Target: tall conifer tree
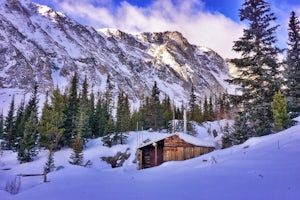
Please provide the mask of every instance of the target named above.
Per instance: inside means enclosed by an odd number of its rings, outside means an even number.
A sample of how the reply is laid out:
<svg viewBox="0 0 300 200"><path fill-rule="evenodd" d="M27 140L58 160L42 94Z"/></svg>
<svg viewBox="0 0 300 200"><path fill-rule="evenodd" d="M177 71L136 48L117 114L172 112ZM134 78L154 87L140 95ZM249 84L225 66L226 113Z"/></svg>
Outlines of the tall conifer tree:
<svg viewBox="0 0 300 200"><path fill-rule="evenodd" d="M196 98L194 85L192 84L190 93L189 106L189 114L188 116L189 120L195 120L196 116Z"/></svg>
<svg viewBox="0 0 300 200"><path fill-rule="evenodd" d="M64 124L65 130L63 136L63 145L67 145L71 147L75 138L77 134L76 130L76 120L78 115L79 109L78 87L78 77L77 73L75 73L72 79L71 86L65 109L65 120Z"/></svg>
<svg viewBox="0 0 300 200"><path fill-rule="evenodd" d="M33 157L37 155L36 148L35 150L36 144L36 137L38 122L37 124L36 118L37 114L35 112L31 112L31 114L25 125L24 135L23 136L18 146L18 159L21 163L25 162L29 162L32 161Z"/></svg>
<svg viewBox="0 0 300 200"><path fill-rule="evenodd" d="M0 139L4 138L3 137L4 127L4 122L3 111L2 109L0 116Z"/></svg>
<svg viewBox="0 0 300 200"><path fill-rule="evenodd" d="M288 69L287 72L287 91L288 107L290 111L296 112L300 112L300 21L295 12L293 11L290 16L288 34L288 41L287 62Z"/></svg>
<svg viewBox="0 0 300 200"><path fill-rule="evenodd" d="M82 86L82 88L81 95L79 101L79 111L76 119L76 123L77 133L81 135L83 139L83 141L84 143L86 139L91 138L90 116L91 111L89 110L91 109L90 104L88 97L88 87L87 78L86 75Z"/></svg>
<svg viewBox="0 0 300 200"><path fill-rule="evenodd" d="M17 138L17 139L16 143L18 144L20 140L23 136L25 127L26 120L25 119L25 95L24 97L21 101L21 102L18 107L16 115L15 124L15 134ZM16 147L18 146L17 144Z"/></svg>
<svg viewBox="0 0 300 200"><path fill-rule="evenodd" d="M160 128L162 124L162 120L161 105L159 97L160 93L160 91L158 87L157 88L157 83L155 80L152 90L152 92L150 100L150 106L151 110L150 115L150 127L154 129L155 131L160 129L158 128Z"/></svg>
<svg viewBox="0 0 300 200"><path fill-rule="evenodd" d="M15 128L14 114L15 108L15 103L14 96L13 96L8 113L8 114L5 120L5 125L3 138L4 138L6 144L6 148L9 150L14 150L14 146L16 141Z"/></svg>
<svg viewBox="0 0 300 200"><path fill-rule="evenodd" d="M243 35L239 40L234 42L233 50L242 55L241 58L237 58L231 60L239 70L240 74L239 78L233 78L230 82L240 85L242 92L242 97L241 95L244 110L243 114L250 120L250 125L256 136L271 134L272 114L271 106L272 98L280 86L279 67L277 57L281 50L275 46L276 40L276 30L278 26L274 25L276 18L270 9L270 4L263 0L245 0L242 8L239 13L241 22L242 21L248 22L249 26L244 31Z"/></svg>

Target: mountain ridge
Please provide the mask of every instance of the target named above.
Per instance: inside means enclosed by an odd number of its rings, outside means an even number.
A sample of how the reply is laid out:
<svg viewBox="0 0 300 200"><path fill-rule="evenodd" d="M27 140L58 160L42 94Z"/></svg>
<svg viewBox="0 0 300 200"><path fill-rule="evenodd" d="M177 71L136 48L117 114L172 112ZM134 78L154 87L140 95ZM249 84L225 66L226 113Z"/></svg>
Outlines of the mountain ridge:
<svg viewBox="0 0 300 200"><path fill-rule="evenodd" d="M79 75L79 80L83 82L84 76L88 77L90 86L96 91L104 92L107 77L109 74L114 84L114 94L121 90L127 93L132 102L138 102L142 97L150 95L152 86L156 81L161 92L168 95L178 104L182 102L188 102L189 92L192 84L194 85L197 97L199 98L212 93L217 94L225 91L228 86L223 80L228 77L228 68L224 59L210 49L190 44L181 33L168 31L155 33L141 33L129 34L116 29L107 29L95 30L94 28L82 25L63 14L45 6L33 3L29 0L23 1L14 1L5 0L0 5L4 8L0 12L0 47L1 51L0 62L5 64L0 65L0 88L18 88L30 91L34 80L38 82L41 92L52 90L57 85L67 88L71 78L76 70Z"/></svg>

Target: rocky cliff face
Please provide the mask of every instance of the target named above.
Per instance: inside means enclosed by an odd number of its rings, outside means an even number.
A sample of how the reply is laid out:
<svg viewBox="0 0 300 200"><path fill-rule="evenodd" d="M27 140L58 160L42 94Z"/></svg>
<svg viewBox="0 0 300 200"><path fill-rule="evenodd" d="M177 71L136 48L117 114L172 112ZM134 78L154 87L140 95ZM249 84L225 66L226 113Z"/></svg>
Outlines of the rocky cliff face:
<svg viewBox="0 0 300 200"><path fill-rule="evenodd" d="M77 23L63 14L55 11L48 7L35 4L28 0L1 0L0 6L0 88L18 88L30 90L33 81L38 81L41 91L52 90L57 84L65 88L76 70L81 81L87 76L90 86L95 91L103 91L105 87L107 76L110 75L116 93L120 90L125 91L133 102L137 102L141 97L149 95L155 80L162 92L167 94L177 102L188 101L190 88L193 82L196 90L196 95L200 97L211 92L216 93L224 91L223 79L228 76L228 69L225 61L212 50L190 44L179 32L148 33L130 34L114 29L97 30Z"/></svg>

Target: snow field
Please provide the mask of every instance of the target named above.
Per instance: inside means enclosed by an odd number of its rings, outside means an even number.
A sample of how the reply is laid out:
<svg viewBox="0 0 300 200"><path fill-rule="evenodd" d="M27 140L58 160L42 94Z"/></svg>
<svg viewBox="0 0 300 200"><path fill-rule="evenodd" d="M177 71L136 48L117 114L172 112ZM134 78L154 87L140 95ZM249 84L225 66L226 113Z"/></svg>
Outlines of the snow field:
<svg viewBox="0 0 300 200"><path fill-rule="evenodd" d="M273 135L250 139L243 144L222 150L216 150L203 156L188 160L167 162L157 167L137 171L137 164L132 163L138 142L149 138L154 140L166 134L145 131L141 132L130 132L127 145L117 145L111 148L104 147L100 138L88 141L84 153L85 161L90 160L94 163L90 168L70 165L68 161L71 153L71 149L64 149L55 153L54 157L56 167L63 166L63 169L49 173L48 178L49 182L43 184L43 177L37 177L32 178L26 177L21 178L22 183L20 193L16 195L11 195L1 189L0 192L0 200L21 199L97 199L197 199L290 199L300 199L300 147L300 124ZM18 164L15 153L5 150L0 158L0 169L11 168L11 170L0 170L0 188L3 189L7 180L20 173L40 173L46 160L47 152L43 150L32 163ZM113 169L107 164L100 160L101 156L113 155L118 151L125 151L129 146L131 157L125 162L123 167ZM219 123L215 122L206 124L199 128L198 138L211 137L205 133L206 127L217 128Z"/></svg>

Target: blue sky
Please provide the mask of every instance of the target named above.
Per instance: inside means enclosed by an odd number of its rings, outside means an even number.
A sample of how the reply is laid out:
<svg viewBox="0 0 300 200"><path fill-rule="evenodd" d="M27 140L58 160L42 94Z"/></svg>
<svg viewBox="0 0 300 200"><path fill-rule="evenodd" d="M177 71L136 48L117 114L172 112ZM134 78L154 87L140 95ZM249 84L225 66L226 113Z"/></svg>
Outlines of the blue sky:
<svg viewBox="0 0 300 200"><path fill-rule="evenodd" d="M91 26L96 29L105 28L117 28L127 32L142 32L175 31L180 31L191 43L211 48L219 53L222 57L233 57L237 55L231 50L234 41L242 36L242 30L246 25L239 21L238 11L245 0L126 0L122 1L116 0L31 0L34 2L52 7L55 11L60 11L83 24ZM278 18L277 23L281 25L278 31L278 45L282 48L286 47L287 31L287 27L289 15L292 10L296 11L297 15L300 16L300 4L299 0L266 0L272 5L272 10Z"/></svg>

